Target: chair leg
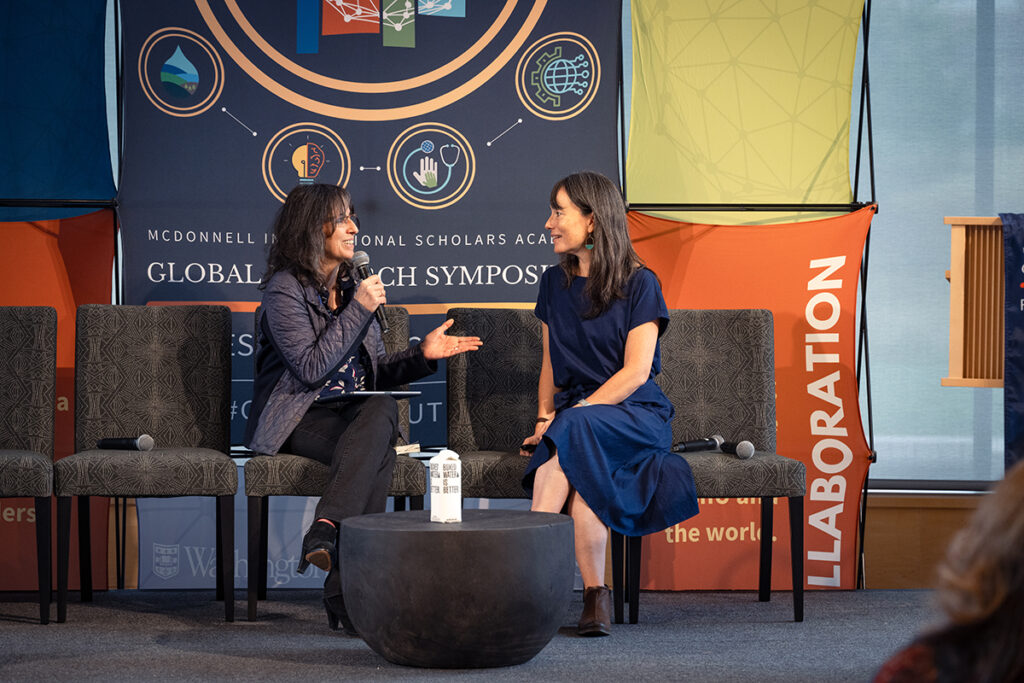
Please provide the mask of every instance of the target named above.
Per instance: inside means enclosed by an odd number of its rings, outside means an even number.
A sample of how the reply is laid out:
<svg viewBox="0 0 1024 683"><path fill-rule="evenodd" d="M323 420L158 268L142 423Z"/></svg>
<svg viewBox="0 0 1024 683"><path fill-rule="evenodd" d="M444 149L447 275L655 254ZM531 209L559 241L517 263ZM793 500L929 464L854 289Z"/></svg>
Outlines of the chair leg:
<svg viewBox="0 0 1024 683"><path fill-rule="evenodd" d="M263 600L267 599L268 569L268 547L269 525L269 498L264 497L261 507L259 547L259 568L258 599Z"/></svg>
<svg viewBox="0 0 1024 683"><path fill-rule="evenodd" d="M259 591L260 571L260 540L264 531L260 524L262 518L261 509L265 502L264 498L257 496L247 496L247 503L248 578L247 583L247 619L254 622L257 617L257 608Z"/></svg>
<svg viewBox="0 0 1024 683"><path fill-rule="evenodd" d="M121 497L114 497L115 551L115 563L116 583L118 590L123 590L125 586L126 562L126 524L127 498Z"/></svg>
<svg viewBox="0 0 1024 683"><path fill-rule="evenodd" d="M759 565L759 586L758 599L762 602L770 601L771 594L771 584L773 540L774 498L770 497L760 497L761 524L760 554Z"/></svg>
<svg viewBox="0 0 1024 683"><path fill-rule="evenodd" d="M224 600L224 594L223 573L221 570L224 560L222 553L223 545L222 530L223 524L220 497L217 497L215 504L215 565L217 569L215 579L215 599L219 601Z"/></svg>
<svg viewBox="0 0 1024 683"><path fill-rule="evenodd" d="M78 528L80 575L80 596L82 602L91 602L93 597L92 593L93 589L91 557L91 529L90 496L78 496Z"/></svg>
<svg viewBox="0 0 1024 683"><path fill-rule="evenodd" d="M57 623L63 623L66 619L68 584L70 539L71 497L57 497L57 619Z"/></svg>
<svg viewBox="0 0 1024 683"><path fill-rule="evenodd" d="M40 614L40 624L49 624L52 580L51 533L51 497L35 497L35 516L37 555L38 579Z"/></svg>
<svg viewBox="0 0 1024 683"><path fill-rule="evenodd" d="M225 613L225 621L234 622L234 495L223 495L217 497L217 503L219 515L219 561L217 569L224 595Z"/></svg>
<svg viewBox="0 0 1024 683"><path fill-rule="evenodd" d="M409 496L409 510L424 510L424 496L420 495L416 496Z"/></svg>
<svg viewBox="0 0 1024 683"><path fill-rule="evenodd" d="M791 544L791 557L793 581L794 621L803 622L804 576L803 546L804 542L804 525L803 496L794 496L789 498L789 517Z"/></svg>
<svg viewBox="0 0 1024 683"><path fill-rule="evenodd" d="M612 582L614 610L613 622L617 624L623 623L624 585L624 576L625 570L623 553L625 540L623 536L617 532L611 530L610 534L612 569Z"/></svg>
<svg viewBox="0 0 1024 683"><path fill-rule="evenodd" d="M628 588L629 614L629 623L634 624L638 623L640 574L642 543L642 537L629 535L626 539L626 553L627 557L626 568L626 576Z"/></svg>

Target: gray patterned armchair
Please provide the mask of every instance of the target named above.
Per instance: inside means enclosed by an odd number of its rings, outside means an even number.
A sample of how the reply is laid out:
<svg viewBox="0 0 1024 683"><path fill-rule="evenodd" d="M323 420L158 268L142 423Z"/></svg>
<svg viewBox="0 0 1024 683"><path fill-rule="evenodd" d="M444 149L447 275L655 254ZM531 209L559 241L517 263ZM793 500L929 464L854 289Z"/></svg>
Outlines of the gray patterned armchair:
<svg viewBox="0 0 1024 683"><path fill-rule="evenodd" d="M56 311L50 307L9 306L0 308L0 398L0 498L17 497L33 497L34 502L40 623L49 623L51 593L51 502L53 471L57 320Z"/></svg>
<svg viewBox="0 0 1024 683"><path fill-rule="evenodd" d="M762 541L760 547L759 600L770 599L773 510L773 497L786 497L789 502L795 621L803 620L803 496L805 492L805 466L798 461L775 454L775 413L774 350L771 312L759 310L672 310L668 329L661 339L662 372L657 380L677 410L673 423L674 442L720 434L728 441L750 440L758 451L748 461L718 452L684 453L693 471L699 498L758 498L761 502ZM520 484L528 459L517 455L520 442L533 432L541 350L541 325L530 310L454 308L449 313L455 320L451 333L479 335L485 342L480 350L448 360L448 443L462 458L464 497L511 498L529 497ZM638 617L641 537L626 538L613 532L611 547L616 623L622 623L627 592L632 624Z"/></svg>
<svg viewBox="0 0 1024 683"><path fill-rule="evenodd" d="M54 486L58 504L58 622L66 620L71 497L78 496L78 528L82 601L92 600L92 585L89 528L89 496L118 498L208 496L216 498L217 538L217 599L224 599L225 619L233 622L234 552L234 497L238 484L237 467L229 456L229 413L231 378L231 323L229 310L222 306L137 306L85 305L78 307L75 355L75 444L77 452L54 463ZM97 449L97 440L113 437L134 437L144 433L151 435L157 447L150 451Z"/></svg>
<svg viewBox="0 0 1024 683"><path fill-rule="evenodd" d="M329 474L329 467L311 459L291 454L279 453L275 455L253 455L244 466L245 490L248 502L248 567L258 567L257 574L250 574L247 592L247 620L256 620L258 600L267 599L268 521L268 496L294 496L319 497L326 488ZM426 490L426 472L422 463L406 455L399 455L396 459L389 495L393 497L396 510L404 509L407 500L411 509L423 509ZM386 306L389 329L384 335L385 348L390 352L405 349L409 344L409 313L404 307ZM407 436L410 422L408 401L399 401L399 426L403 434ZM259 312L258 308L253 319L258 320Z"/></svg>
<svg viewBox="0 0 1024 683"><path fill-rule="evenodd" d="M770 600L773 515L773 497L788 498L795 621L803 621L803 498L807 484L804 463L775 454L776 434L773 322L770 310L671 310L669 327L660 340L663 372L656 379L676 409L673 425L673 442L719 435L732 442L750 440L756 448L753 458L745 460L719 452L695 452L681 454L691 465L699 498L758 498L761 510L761 534L759 568L759 601ZM615 594L615 621L621 624L624 598L622 584L626 583L630 610L630 623L637 623L638 609L641 538L625 538L612 532L613 589Z"/></svg>
<svg viewBox="0 0 1024 683"><path fill-rule="evenodd" d="M531 310L482 308L451 308L448 316L455 320L449 334L479 336L483 341L482 347L474 352L455 356L447 360L447 411L448 447L458 453L461 459L463 496L487 498L530 498L521 483L529 459L518 454L521 442L534 431L537 406L537 393L541 356L541 324Z"/></svg>

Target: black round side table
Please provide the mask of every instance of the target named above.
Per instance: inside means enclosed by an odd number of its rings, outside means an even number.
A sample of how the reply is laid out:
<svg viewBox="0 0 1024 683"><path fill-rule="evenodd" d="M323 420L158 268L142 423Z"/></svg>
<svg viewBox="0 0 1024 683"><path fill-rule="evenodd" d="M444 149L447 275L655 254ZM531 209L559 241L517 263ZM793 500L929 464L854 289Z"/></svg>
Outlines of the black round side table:
<svg viewBox="0 0 1024 683"><path fill-rule="evenodd" d="M566 515L513 510L464 510L461 523L431 523L428 510L364 515L343 520L339 534L344 597L351 620L367 644L387 660L401 665L440 668L469 668L511 666L530 660L546 645L558 630L572 594L574 570L572 520Z"/></svg>

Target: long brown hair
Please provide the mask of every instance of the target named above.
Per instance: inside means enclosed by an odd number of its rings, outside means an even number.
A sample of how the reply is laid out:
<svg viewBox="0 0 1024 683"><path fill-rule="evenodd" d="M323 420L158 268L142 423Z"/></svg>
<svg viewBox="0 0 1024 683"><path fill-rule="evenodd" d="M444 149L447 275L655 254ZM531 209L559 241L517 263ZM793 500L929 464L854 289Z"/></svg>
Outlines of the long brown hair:
<svg viewBox="0 0 1024 683"><path fill-rule="evenodd" d="M954 680L998 681L1024 680L1024 619L1020 616L1024 610L1024 462L1019 462L1007 472L1003 481L979 505L965 527L954 538L938 571L937 599L950 623L925 639L936 645L937 656Z"/></svg>
<svg viewBox="0 0 1024 683"><path fill-rule="evenodd" d="M267 269L259 287L263 289L272 276L279 271L290 271L305 285L322 287L332 283L321 283L320 265L323 258L325 241L338 227L335 223L336 216L351 212L351 197L345 188L327 184L310 184L296 186L289 194L276 215L273 228L274 239L269 249ZM330 225L330 233L325 236L323 228L325 224Z"/></svg>
<svg viewBox="0 0 1024 683"><path fill-rule="evenodd" d="M633 248L629 236L625 207L621 193L613 182L605 176L596 172L584 171L567 176L558 181L551 190L550 207L557 208L556 195L564 189L570 200L585 216L593 217L594 225L590 267L584 292L592 304L584 317L593 318L604 312L615 300L624 298L626 285L632 274L644 264ZM570 254L564 254L559 262L569 285L579 273L579 258Z"/></svg>

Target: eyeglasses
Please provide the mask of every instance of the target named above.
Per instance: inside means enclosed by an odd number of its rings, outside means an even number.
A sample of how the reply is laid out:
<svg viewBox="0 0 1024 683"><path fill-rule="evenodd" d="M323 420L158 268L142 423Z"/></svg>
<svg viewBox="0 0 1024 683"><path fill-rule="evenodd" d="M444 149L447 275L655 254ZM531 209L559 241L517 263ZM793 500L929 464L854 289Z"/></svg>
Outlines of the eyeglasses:
<svg viewBox="0 0 1024 683"><path fill-rule="evenodd" d="M348 214L334 218L334 223L339 225L343 224L347 222L351 219L358 227L358 218L355 210L351 210Z"/></svg>

